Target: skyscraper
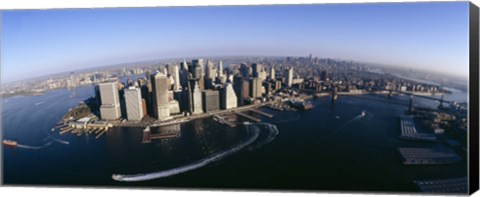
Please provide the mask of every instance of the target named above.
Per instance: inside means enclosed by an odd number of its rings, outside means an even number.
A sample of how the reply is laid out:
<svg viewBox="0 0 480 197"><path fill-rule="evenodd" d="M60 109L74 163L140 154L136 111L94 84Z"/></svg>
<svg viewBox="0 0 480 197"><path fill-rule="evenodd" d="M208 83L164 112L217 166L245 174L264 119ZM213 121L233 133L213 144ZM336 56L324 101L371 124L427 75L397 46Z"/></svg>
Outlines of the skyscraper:
<svg viewBox="0 0 480 197"><path fill-rule="evenodd" d="M126 106L126 111L127 119L130 120L138 121L142 119L144 115L143 106L140 88L131 86L129 88L124 90L124 94Z"/></svg>
<svg viewBox="0 0 480 197"><path fill-rule="evenodd" d="M203 76L204 76L203 68L204 66L203 59L195 59L193 60L192 61L192 66L193 68L191 72L192 72L192 74L193 78L198 79L199 79Z"/></svg>
<svg viewBox="0 0 480 197"><path fill-rule="evenodd" d="M118 81L112 81L108 82L98 84L99 87L100 96L101 100L100 113L101 118L105 120L115 120L120 118L121 116L120 102L119 95L118 86Z"/></svg>
<svg viewBox="0 0 480 197"><path fill-rule="evenodd" d="M187 86L189 74L189 68L187 63L185 59L184 60L181 64L180 69L180 83L183 89L184 88Z"/></svg>
<svg viewBox="0 0 480 197"><path fill-rule="evenodd" d="M202 104L202 96L201 92L199 88L198 82L196 83L195 84L193 90L192 99L193 97L192 108L192 114L198 114L203 113Z"/></svg>
<svg viewBox="0 0 480 197"><path fill-rule="evenodd" d="M192 91L190 83L187 83L187 86L184 88L183 93L182 100L181 104L183 111L191 114L193 111L193 98Z"/></svg>
<svg viewBox="0 0 480 197"><path fill-rule="evenodd" d="M250 81L250 96L253 98L258 98L262 97L262 83L260 79L258 78L252 78Z"/></svg>
<svg viewBox="0 0 480 197"><path fill-rule="evenodd" d="M208 59L206 66L206 72L205 79L211 79L213 81L217 74L214 64L209 60Z"/></svg>
<svg viewBox="0 0 480 197"><path fill-rule="evenodd" d="M173 78L173 90L180 90L181 86L180 85L180 75L178 65L174 64L175 65L167 65L168 74Z"/></svg>
<svg viewBox="0 0 480 197"><path fill-rule="evenodd" d="M247 65L242 63L240 66L240 72L245 79L248 79L250 76L252 72L251 67L250 67Z"/></svg>
<svg viewBox="0 0 480 197"><path fill-rule="evenodd" d="M227 83L223 89L222 92L221 105L222 109L228 109L235 108L238 106L237 103L237 97L231 83Z"/></svg>
<svg viewBox="0 0 480 197"><path fill-rule="evenodd" d="M218 64L217 77L221 78L222 76L223 78L223 62L221 61L220 60Z"/></svg>
<svg viewBox="0 0 480 197"><path fill-rule="evenodd" d="M234 76L234 82L233 87L237 97L237 106L241 106L244 105L244 100L248 98L249 96L249 85L248 81L243 78L242 75L237 74L237 75Z"/></svg>
<svg viewBox="0 0 480 197"><path fill-rule="evenodd" d="M327 74L327 70L326 72L325 70L321 72L320 76L320 80L325 81L326 81L328 77Z"/></svg>
<svg viewBox="0 0 480 197"><path fill-rule="evenodd" d="M293 67L291 67L285 71L285 75L286 83L287 87L291 87L293 83Z"/></svg>
<svg viewBox="0 0 480 197"><path fill-rule="evenodd" d="M275 80L275 69L273 65L270 69L270 78L271 80Z"/></svg>
<svg viewBox="0 0 480 197"><path fill-rule="evenodd" d="M215 79L217 74L216 70L213 63L209 60L208 59L206 66L206 74L204 79L205 81L205 88L209 89L212 88L213 88Z"/></svg>
<svg viewBox="0 0 480 197"><path fill-rule="evenodd" d="M158 120L165 120L170 118L169 104L168 93L169 80L165 74L159 72L159 73L152 75L151 79L152 83L152 88L154 111L155 115Z"/></svg>
<svg viewBox="0 0 480 197"><path fill-rule="evenodd" d="M263 69L263 66L260 64L254 63L251 65L252 71L252 75L254 78L258 78L260 74L260 73Z"/></svg>
<svg viewBox="0 0 480 197"><path fill-rule="evenodd" d="M219 92L216 90L205 90L202 92L203 108L204 112L206 113L219 110L220 108L220 99Z"/></svg>

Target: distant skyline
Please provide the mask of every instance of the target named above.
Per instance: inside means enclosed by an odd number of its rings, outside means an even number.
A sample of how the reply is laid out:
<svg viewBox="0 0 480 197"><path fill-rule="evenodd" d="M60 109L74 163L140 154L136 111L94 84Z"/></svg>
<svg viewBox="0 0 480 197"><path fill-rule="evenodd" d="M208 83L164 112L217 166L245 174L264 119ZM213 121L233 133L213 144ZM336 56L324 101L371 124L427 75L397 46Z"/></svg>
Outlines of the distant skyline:
<svg viewBox="0 0 480 197"><path fill-rule="evenodd" d="M453 74L468 77L469 58L468 2L428 2L426 3L387 3L247 6L173 7L138 8L77 9L41 10L18 10L2 11L1 46L1 82L5 83L50 74L92 67L145 60L199 56L305 56L309 54L323 58L337 58L357 61L400 66Z"/></svg>

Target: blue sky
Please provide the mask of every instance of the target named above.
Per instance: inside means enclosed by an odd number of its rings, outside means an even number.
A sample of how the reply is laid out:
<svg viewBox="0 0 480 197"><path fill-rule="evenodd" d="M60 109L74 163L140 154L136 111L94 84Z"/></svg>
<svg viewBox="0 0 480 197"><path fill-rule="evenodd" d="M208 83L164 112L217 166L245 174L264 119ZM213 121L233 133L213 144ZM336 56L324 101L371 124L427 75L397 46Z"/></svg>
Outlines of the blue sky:
<svg viewBox="0 0 480 197"><path fill-rule="evenodd" d="M2 65L1 82L7 82L54 73L125 62L176 57L238 55L260 55L305 56L311 53L319 57L337 58L434 70L464 76L468 76L468 2L431 3L330 4L308 5L298 5L214 7L188 7L89 9L31 10L2 11L1 67Z"/></svg>

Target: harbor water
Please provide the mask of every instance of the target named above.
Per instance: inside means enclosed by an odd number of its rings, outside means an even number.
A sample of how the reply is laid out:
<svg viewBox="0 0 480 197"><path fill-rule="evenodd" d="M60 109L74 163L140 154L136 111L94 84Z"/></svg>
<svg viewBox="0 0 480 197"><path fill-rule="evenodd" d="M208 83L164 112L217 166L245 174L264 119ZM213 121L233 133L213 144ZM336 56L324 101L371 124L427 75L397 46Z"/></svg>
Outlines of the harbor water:
<svg viewBox="0 0 480 197"><path fill-rule="evenodd" d="M430 147L443 146L436 143L414 142L399 139L400 132L399 117L408 107L409 96L395 95L390 98L384 95L339 96L335 103L328 96L312 100L313 109L306 111L276 111L265 107L258 109L275 116L271 118L252 113L248 114L262 119L262 123L240 124L233 128L218 123L211 118L196 119L179 125L152 128L152 132L176 133L174 138L155 140L150 143L142 143L142 127L115 127L97 140L94 135L77 136L69 133L60 136L58 130L50 131L70 108L94 95L93 86L83 86L74 90L60 89L37 96L18 96L2 100L2 138L15 140L21 145L14 148L3 147L3 182L7 185L20 185L117 186L136 186L154 188L218 188L314 190L379 191L416 192L414 180L454 178L467 176L466 158L459 164L433 166L407 166L402 164L397 147ZM142 177L142 181L115 180L111 175L134 175ZM414 105L438 107L438 101L417 98ZM240 122L247 121L238 116Z"/></svg>

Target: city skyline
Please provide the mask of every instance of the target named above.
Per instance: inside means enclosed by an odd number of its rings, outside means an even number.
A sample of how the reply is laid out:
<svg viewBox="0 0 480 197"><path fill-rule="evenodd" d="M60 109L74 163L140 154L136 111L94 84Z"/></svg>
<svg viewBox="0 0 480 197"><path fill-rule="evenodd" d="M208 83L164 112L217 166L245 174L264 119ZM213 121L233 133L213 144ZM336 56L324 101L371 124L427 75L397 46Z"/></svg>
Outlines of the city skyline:
<svg viewBox="0 0 480 197"><path fill-rule="evenodd" d="M2 83L10 82L55 73L119 63L154 59L199 56L263 55L270 56L303 56L310 53L322 58L337 58L393 65L403 65L407 68L413 67L464 76L468 74L468 8L468 2L433 3L406 3L352 4L348 5L336 4L256 6L182 7L87 9L44 10L16 11L2 11Z"/></svg>

